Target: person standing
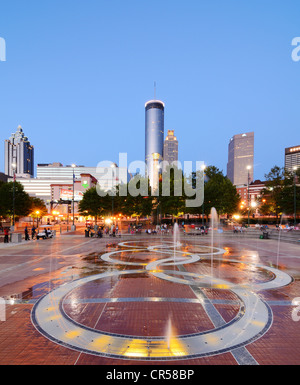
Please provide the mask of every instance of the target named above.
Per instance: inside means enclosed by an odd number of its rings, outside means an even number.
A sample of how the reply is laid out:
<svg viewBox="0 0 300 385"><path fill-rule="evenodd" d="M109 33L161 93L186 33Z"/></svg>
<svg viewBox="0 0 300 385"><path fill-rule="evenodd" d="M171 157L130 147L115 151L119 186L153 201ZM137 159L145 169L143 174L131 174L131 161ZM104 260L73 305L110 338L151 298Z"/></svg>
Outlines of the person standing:
<svg viewBox="0 0 300 385"><path fill-rule="evenodd" d="M9 234L9 230L8 227L5 227L4 230L4 243L9 243L9 237L8 239Z"/></svg>
<svg viewBox="0 0 300 385"><path fill-rule="evenodd" d="M32 239L34 239L36 232L36 228L33 226L31 230Z"/></svg>
<svg viewBox="0 0 300 385"><path fill-rule="evenodd" d="M26 225L24 232L25 232L25 241L29 240L29 238L28 229Z"/></svg>

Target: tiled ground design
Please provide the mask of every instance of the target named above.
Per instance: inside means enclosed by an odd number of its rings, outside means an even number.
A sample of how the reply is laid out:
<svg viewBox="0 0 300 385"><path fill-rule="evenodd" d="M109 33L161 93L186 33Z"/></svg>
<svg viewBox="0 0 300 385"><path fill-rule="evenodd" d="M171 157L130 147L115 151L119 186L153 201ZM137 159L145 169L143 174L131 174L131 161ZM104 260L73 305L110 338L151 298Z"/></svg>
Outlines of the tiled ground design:
<svg viewBox="0 0 300 385"><path fill-rule="evenodd" d="M224 238L215 243L212 256L208 237L181 238L181 246L176 249L175 265L172 237L138 236L116 239L87 240L79 235L70 235L41 243L34 242L30 244L0 249L0 296L6 300L6 320L0 323L0 364L99 364L103 365L158 364L195 365L218 364L228 365L245 364L276 364L300 364L300 343L299 323L291 318L295 308L292 301L299 296L299 245L281 244L279 254L276 241ZM229 327L236 327L246 317L245 330L237 338L236 344L232 342L232 336L227 340ZM53 308L50 321L40 315L46 308L40 307L48 297ZM87 333L77 347L75 341L80 340L79 329ZM167 338L169 320L171 320L172 336ZM48 322L56 325L45 331ZM57 292L62 298L55 299Z"/></svg>

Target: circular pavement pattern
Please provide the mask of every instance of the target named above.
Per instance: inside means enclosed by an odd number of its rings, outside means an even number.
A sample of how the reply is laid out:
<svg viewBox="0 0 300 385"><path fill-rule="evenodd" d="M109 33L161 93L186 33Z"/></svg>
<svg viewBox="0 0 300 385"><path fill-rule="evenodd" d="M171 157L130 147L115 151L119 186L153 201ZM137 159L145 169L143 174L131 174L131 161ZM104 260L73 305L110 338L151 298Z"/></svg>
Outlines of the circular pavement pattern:
<svg viewBox="0 0 300 385"><path fill-rule="evenodd" d="M161 269L162 267L187 264L199 261L219 260L218 255L223 255L225 250L217 248L212 249L208 246L200 246L207 249L207 253L192 253L180 250L180 244L171 242L147 246L141 241L142 245L137 247L137 242L122 242L118 244L122 249L106 253L101 256L103 261L116 264L142 266L142 269L116 270L90 276L64 284L39 299L32 309L31 318L32 322L38 331L53 342L78 351L90 354L114 358L144 360L169 360L195 358L223 353L246 345L261 337L270 327L272 323L272 312L269 306L261 299L257 293L262 290L273 289L287 285L293 280L290 276L282 271L258 264L254 265L272 273L273 279L267 282L239 285L211 276L182 271ZM203 288L207 287L222 290L229 290L237 296L240 302L240 308L238 314L230 321L221 326L208 331L191 334L160 337L154 336L148 337L123 335L96 330L78 323L67 315L64 310L64 299L73 290L84 285L89 282L113 276L119 276L135 274L145 274L145 272L163 280ZM157 253L158 258L151 262L131 262L118 259L119 254L127 251L138 253L142 251ZM155 301L160 299L154 298L122 298L121 301ZM185 301L191 303L191 299L164 298L159 300L176 302ZM239 260L222 258L222 262L240 263ZM197 303L202 303L200 298Z"/></svg>

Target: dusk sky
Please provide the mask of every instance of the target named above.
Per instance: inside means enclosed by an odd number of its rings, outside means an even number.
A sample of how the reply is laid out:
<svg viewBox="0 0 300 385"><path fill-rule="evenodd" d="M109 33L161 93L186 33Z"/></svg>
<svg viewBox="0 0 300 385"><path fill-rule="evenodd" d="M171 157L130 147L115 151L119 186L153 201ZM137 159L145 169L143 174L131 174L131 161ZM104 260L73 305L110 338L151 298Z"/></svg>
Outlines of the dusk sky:
<svg viewBox="0 0 300 385"><path fill-rule="evenodd" d="M251 131L255 132L254 178L263 180L265 174L275 165L284 166L284 148L300 144L300 63L292 60L292 39L300 35L300 2L296 0L254 0L250 1L230 0L151 0L42 0L1 0L0 5L0 36L6 41L6 61L0 62L0 171L4 172L4 142L20 124L35 149L35 164L57 162L95 167L99 161L108 160L118 162L119 153L128 152L128 162L145 159L145 102L154 98L154 81L157 85L156 98L165 102L165 136L168 129L174 129L179 142L179 161L203 161L208 165L215 165L226 174L229 140L233 135Z"/></svg>

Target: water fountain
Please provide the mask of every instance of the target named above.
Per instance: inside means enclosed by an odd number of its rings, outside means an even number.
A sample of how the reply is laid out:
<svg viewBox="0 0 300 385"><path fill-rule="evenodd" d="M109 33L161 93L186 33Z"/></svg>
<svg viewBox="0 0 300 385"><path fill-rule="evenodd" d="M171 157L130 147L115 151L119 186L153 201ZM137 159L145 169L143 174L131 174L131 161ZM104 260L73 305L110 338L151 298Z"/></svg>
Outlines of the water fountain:
<svg viewBox="0 0 300 385"><path fill-rule="evenodd" d="M215 228L218 228L218 217L216 209L213 206L211 209L211 210L210 229L211 227L211 284L212 286L213 274L213 259L214 241L214 234Z"/></svg>
<svg viewBox="0 0 300 385"><path fill-rule="evenodd" d="M175 264L175 259L176 249L181 245L180 242L180 231L179 227L177 223L175 223L173 229L173 235L174 251L174 257L173 259Z"/></svg>
<svg viewBox="0 0 300 385"><path fill-rule="evenodd" d="M176 257L176 252L177 248L181 246L180 239L180 231L179 227L177 223L175 223L173 227L173 248L174 246L173 256L174 270L176 267L175 263ZM168 350L170 350L171 341L172 335L172 328L171 317L169 317L167 324L166 333L166 337Z"/></svg>
<svg viewBox="0 0 300 385"><path fill-rule="evenodd" d="M278 270L279 268L279 262L280 246L281 234L284 229L286 226L288 222L284 213L281 214L280 223L278 229L278 234L277 251L277 255L276 264Z"/></svg>
<svg viewBox="0 0 300 385"><path fill-rule="evenodd" d="M172 328L171 317L169 317L167 325L166 334L167 344L168 350L170 350L172 334Z"/></svg>

